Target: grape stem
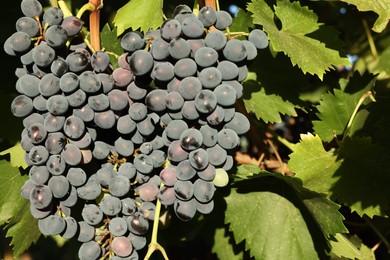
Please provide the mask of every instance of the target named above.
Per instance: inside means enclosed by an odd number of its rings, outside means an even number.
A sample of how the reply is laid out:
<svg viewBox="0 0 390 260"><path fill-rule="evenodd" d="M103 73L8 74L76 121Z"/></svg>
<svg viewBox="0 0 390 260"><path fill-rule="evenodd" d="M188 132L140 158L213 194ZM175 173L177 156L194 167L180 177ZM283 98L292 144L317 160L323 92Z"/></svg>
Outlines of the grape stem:
<svg viewBox="0 0 390 260"><path fill-rule="evenodd" d="M89 21L90 19L90 34L91 44L93 48L95 51L99 51L101 49L100 44L100 10L103 6L103 0L89 0L89 4L93 5L95 8L90 14Z"/></svg>
<svg viewBox="0 0 390 260"><path fill-rule="evenodd" d="M229 32L225 33L226 36L233 37L231 36L236 37L243 36L247 36L250 34L247 32L233 32L227 31Z"/></svg>
<svg viewBox="0 0 390 260"><path fill-rule="evenodd" d="M105 51L106 53L110 55L115 57L117 60L119 57L119 55L111 51Z"/></svg>
<svg viewBox="0 0 390 260"><path fill-rule="evenodd" d="M365 31L370 48L372 56L373 56L374 60L377 60L378 58L378 54L372 35L370 29L366 20L366 19L363 18L362 21Z"/></svg>
<svg viewBox="0 0 390 260"><path fill-rule="evenodd" d="M91 51L93 54L95 51L95 50L92 45L90 41L88 40L87 33L82 31L80 32L85 43Z"/></svg>
<svg viewBox="0 0 390 260"><path fill-rule="evenodd" d="M275 138L278 142L282 144L290 150L294 152L295 144L289 141L278 134L276 132L269 128L268 127L266 131L271 134L273 138Z"/></svg>
<svg viewBox="0 0 390 260"><path fill-rule="evenodd" d="M92 12L93 11L96 9L95 5L91 4L92 3L87 3L86 5L85 3L77 13L76 17L80 19L85 12L88 11Z"/></svg>
<svg viewBox="0 0 390 260"><path fill-rule="evenodd" d="M205 5L205 6L209 6L213 8L214 10L219 11L219 1L217 0L206 0L204 1Z"/></svg>
<svg viewBox="0 0 390 260"><path fill-rule="evenodd" d="M367 91L367 92L363 94L361 98L359 100L349 120L348 124L344 133L344 137L348 135L351 128L353 122L357 114L360 107L366 99L367 97L370 98L371 101L374 102L376 101L373 95L372 91Z"/></svg>
<svg viewBox="0 0 390 260"><path fill-rule="evenodd" d="M278 161L280 166L279 169L281 169L281 172L284 176L285 172L285 167L280 155L279 154L279 153L273 143L269 138L267 141L270 146L274 152L275 155Z"/></svg>
<svg viewBox="0 0 390 260"><path fill-rule="evenodd" d="M213 8L214 10L219 11L219 1L217 0L199 0L199 10L204 6L209 6ZM216 30L217 29L213 26L209 27L210 31Z"/></svg>
<svg viewBox="0 0 390 260"><path fill-rule="evenodd" d="M63 0L58 0L58 5L63 13L64 14L64 18L65 17L73 16L72 12L69 9L66 4Z"/></svg>
<svg viewBox="0 0 390 260"><path fill-rule="evenodd" d="M157 199L154 218L152 234L151 241L149 245L147 253L144 259L144 260L148 260L154 252L154 251L159 250L163 256L165 260L169 259L164 248L157 242L158 228L161 209L161 203L159 199ZM163 186L163 184L160 184L160 190Z"/></svg>
<svg viewBox="0 0 390 260"><path fill-rule="evenodd" d="M58 8L58 1L56 0L50 0L50 3L52 7Z"/></svg>
<svg viewBox="0 0 390 260"><path fill-rule="evenodd" d="M200 7L199 2L201 2L201 0L200 1L196 0L194 2L193 11L193 15L194 13L197 17L198 16Z"/></svg>

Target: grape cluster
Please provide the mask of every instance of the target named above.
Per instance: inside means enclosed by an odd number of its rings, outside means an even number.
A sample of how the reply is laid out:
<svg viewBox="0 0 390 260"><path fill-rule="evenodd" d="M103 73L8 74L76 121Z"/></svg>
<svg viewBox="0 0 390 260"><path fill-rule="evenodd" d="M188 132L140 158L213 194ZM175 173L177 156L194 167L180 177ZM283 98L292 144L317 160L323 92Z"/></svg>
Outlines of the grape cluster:
<svg viewBox="0 0 390 260"><path fill-rule="evenodd" d="M20 7L24 15L16 23L16 32L5 41L4 49L7 54L19 57L23 67L16 70L18 96L12 101L11 109L14 116L23 118L24 129L21 135L21 144L26 153L25 159L29 166L29 179L22 188L21 195L30 201L30 212L38 221L39 228L44 235L60 235L67 239L74 238L83 243L79 250L79 259L138 259L138 251L147 246L146 236L153 220L157 199L168 209L172 208L178 218L184 221L192 219L197 212L208 215L214 208L213 196L218 184L217 178L233 167L232 151L240 145L240 136L249 130L249 121L244 115L236 111L234 105L242 95L243 88L241 84L248 72L246 64L256 57L258 49L266 48L269 40L261 30L253 30L248 36L248 40L239 40L224 32L232 23L232 17L225 11L216 11L210 7L202 7L197 17L188 6L178 5L170 19L166 20L158 30L150 30L144 35L136 31L130 31L121 37L121 45L125 52L118 59L118 67L114 69L108 53L101 51L91 52L83 41L82 29L83 23L79 18L72 16L65 17L61 9L52 7L44 11L38 0L23 0Z"/></svg>

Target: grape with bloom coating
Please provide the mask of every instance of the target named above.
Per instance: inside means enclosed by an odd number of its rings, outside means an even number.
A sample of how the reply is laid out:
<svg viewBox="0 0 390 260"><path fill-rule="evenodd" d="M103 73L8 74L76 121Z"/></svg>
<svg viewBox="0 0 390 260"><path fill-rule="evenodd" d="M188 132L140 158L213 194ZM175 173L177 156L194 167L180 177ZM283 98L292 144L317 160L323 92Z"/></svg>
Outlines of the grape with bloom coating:
<svg viewBox="0 0 390 260"><path fill-rule="evenodd" d="M26 16L17 22L17 32L7 40L4 48L8 54L19 57L24 67L17 72L19 79L15 87L19 94L10 106L14 115L23 118L22 148L26 151L26 163L32 166L29 174L30 180L26 182L21 191L22 196L30 200L30 211L37 220L41 232L46 235L61 235L66 239L74 237L82 243L79 252L79 259L97 259L105 255L115 259L138 259L138 253L147 243L149 227L154 219L157 198L165 207L172 207L177 217L185 222L195 217L196 211L206 215L213 210L215 187L226 185L229 176L224 171L232 168L234 161L231 154L239 145L239 136L249 130L249 120L235 110L234 104L244 91L241 83L248 74L247 62L257 56L257 30L244 42L222 31L231 25L231 16L225 11L216 11L210 7L201 8L197 17L187 5L179 5L170 19L166 20L158 30L150 30L145 35L136 31L128 31L121 38L120 44L125 52L118 57L118 65L110 63L114 55L106 45L107 51L90 51L85 43L80 43L83 23L80 18L64 13L58 8L49 8L43 11L36 0L22 0L22 11ZM74 205L81 205L81 216L75 216Z"/></svg>

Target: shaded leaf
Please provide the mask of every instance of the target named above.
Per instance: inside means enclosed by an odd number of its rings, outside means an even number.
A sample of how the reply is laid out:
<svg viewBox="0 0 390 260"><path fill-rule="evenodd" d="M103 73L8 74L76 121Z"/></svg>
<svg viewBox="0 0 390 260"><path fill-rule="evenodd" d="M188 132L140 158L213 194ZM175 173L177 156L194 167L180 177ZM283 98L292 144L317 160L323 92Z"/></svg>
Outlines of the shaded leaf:
<svg viewBox="0 0 390 260"><path fill-rule="evenodd" d="M376 21L372 28L375 32L379 33L383 31L386 27L390 18L390 0L377 0L373 1L361 0L341 0L344 2L355 5L358 9L360 11L372 11L376 12L379 16Z"/></svg>
<svg viewBox="0 0 390 260"><path fill-rule="evenodd" d="M257 173L258 175L261 171L261 170L258 166L253 164L253 165L244 164L237 167L237 172L235 176L242 179L246 179L256 175Z"/></svg>
<svg viewBox="0 0 390 260"><path fill-rule="evenodd" d="M339 156L343 161L340 167L334 175L339 179L332 188L333 197L342 203L350 207L352 211L356 211L361 217L365 214L371 218L375 215L382 216L386 216L385 212L390 208L390 191L387 184L390 182L390 171L387 165L390 155L386 152L387 146L385 149L376 144L372 143L371 138L345 138L341 144L341 148Z"/></svg>
<svg viewBox="0 0 390 260"><path fill-rule="evenodd" d="M265 176L272 176L281 179L292 186L297 194L311 214L321 229L325 237L329 238L332 235L342 232L347 232L347 230L342 222L344 218L338 211L340 206L317 192L313 192L304 187L299 179L279 174L272 174L266 171L261 170L257 165L240 165L238 169L236 176L243 179L254 178Z"/></svg>
<svg viewBox="0 0 390 260"><path fill-rule="evenodd" d="M388 47L382 52L379 58L378 67L378 69L384 70L389 76L390 74L390 47Z"/></svg>
<svg viewBox="0 0 390 260"><path fill-rule="evenodd" d="M115 55L119 56L124 52L120 44L120 41L117 37L117 27L112 30L111 29L108 23L103 28L101 32L101 44L102 48L104 48L106 52L108 52L110 57L110 61L114 68L118 67L118 59Z"/></svg>
<svg viewBox="0 0 390 260"><path fill-rule="evenodd" d="M232 239L231 235L225 233L227 233L227 232L225 228L217 228L215 230L213 247L212 248L212 252L216 254L217 254L219 260L220 259L239 260L244 259L244 253L243 251L237 252L236 253L233 247L234 240Z"/></svg>
<svg viewBox="0 0 390 260"><path fill-rule="evenodd" d="M126 29L131 28L134 30L140 29L141 32L145 32L150 29L155 29L162 25L163 19L163 14L162 10L163 2L162 0L150 0L146 1L142 0L130 0L127 4L119 9L116 14L113 21L114 24L117 28L117 35L121 35Z"/></svg>
<svg viewBox="0 0 390 260"><path fill-rule="evenodd" d="M253 28L255 26L253 25L251 14L240 8L235 18L233 19L232 24L229 28L230 32L248 32L249 28ZM241 39L245 39L245 37L241 37Z"/></svg>
<svg viewBox="0 0 390 260"><path fill-rule="evenodd" d="M294 146L294 151L290 156L290 160L288 164L289 169L296 173L295 177L300 179L304 188L320 193L327 194L331 199L350 207L351 210L357 212L361 217L365 214L371 218L375 215L386 216L385 211L389 208L390 198L390 192L386 184L390 182L390 171L386 165L390 159L384 148L372 143L370 138L354 138L346 137L340 144L340 148L336 153L324 151L320 137L309 135L301 135L302 141Z"/></svg>
<svg viewBox="0 0 390 260"><path fill-rule="evenodd" d="M40 229L39 231L37 220L33 218L30 212L29 206L30 202L24 199L23 206L19 203L18 208L19 212L12 219L10 223L6 226L8 229L6 237L12 237L10 245L13 246L13 255L16 257L20 255L32 245L32 244L37 242L41 234Z"/></svg>
<svg viewBox="0 0 390 260"><path fill-rule="evenodd" d="M247 111L254 112L257 118L261 119L265 122L281 122L282 120L280 115L297 116L296 109L299 108L304 110L306 104L300 97L302 91L306 91L310 86L307 78L298 67L293 67L289 58L280 52L274 56L270 53L269 49L264 50L259 50L257 58L248 66L250 72L247 77L246 81L243 82L244 90L243 100Z"/></svg>
<svg viewBox="0 0 390 260"><path fill-rule="evenodd" d="M285 101L277 94L267 94L264 88L258 89L260 87L256 81L252 80L247 80L245 83L245 91L252 92L250 98L244 99L244 103L246 108L248 112L254 112L257 118L262 120L267 123L270 122L281 122L282 120L280 114L283 114L293 116L298 116L295 110L295 106L291 102ZM248 75L248 78L251 78L251 75Z"/></svg>
<svg viewBox="0 0 390 260"><path fill-rule="evenodd" d="M319 112L317 114L320 120L313 121L313 128L323 141L329 142L333 139L335 134L339 135L343 134L346 127L360 99L364 93L371 89L375 80L373 75L365 74L362 77L358 72L348 81L342 80L341 84L342 89L335 89L333 94L329 92L325 94L317 107Z"/></svg>
<svg viewBox="0 0 390 260"><path fill-rule="evenodd" d="M28 178L27 175L22 176L17 168L11 166L10 162L4 160L0 160L0 225L7 224L6 227L8 230L6 236L8 237L12 237L11 244L13 246L14 256L18 256L31 246L31 244L36 242L40 235L36 220L31 216L29 208L29 201L20 196L20 189Z"/></svg>
<svg viewBox="0 0 390 260"><path fill-rule="evenodd" d="M336 50L343 56L345 56L348 54L346 50L342 48L346 47L345 46L345 43L341 40L340 35L341 33L335 27L321 24L317 30L307 35L308 37L313 38L322 42L325 43L326 47L331 49Z"/></svg>
<svg viewBox="0 0 390 260"><path fill-rule="evenodd" d="M317 15L306 7L300 6L299 2L277 1L275 8L275 14L264 0L253 0L248 6L248 10L253 13L253 23L262 25L264 30L268 33L269 40L274 51L283 52L290 57L293 65L298 65L304 73L309 73L315 75L322 79L325 72L332 68L333 65L338 66L342 65L349 66L350 64L347 58L341 58L337 50L326 48L324 43L309 37L307 35L319 29L320 24L316 23L318 19ZM282 26L280 31L274 22L274 14L280 19ZM334 34L327 37L336 37Z"/></svg>
<svg viewBox="0 0 390 260"><path fill-rule="evenodd" d="M321 245L321 240L341 232L348 232L343 223L343 216L338 212L339 206L322 195L305 189L297 178L274 174L263 171L255 165L243 165L238 167L237 177L251 178L241 181L237 181L232 193L226 199L227 204L226 223L230 223L230 228L234 234L236 241L240 242L245 238L246 248L255 258L264 259L272 258L281 259L288 256L289 252L294 252L290 258L305 259L312 254L309 242L299 239L309 239L315 244ZM287 229L284 238L280 233L280 229ZM301 231L304 237L298 238L294 236ZM308 252L299 247L306 243ZM246 217L242 219L242 212L247 212ZM279 245L282 241L284 241L283 246Z"/></svg>
<svg viewBox="0 0 390 260"><path fill-rule="evenodd" d="M303 215L291 199L287 197L291 191L285 184L285 183L274 178L261 178L242 181L240 185L232 189L230 194L226 199L227 204L226 217L225 221L230 224L229 227L234 234L235 239L238 243L245 240L246 250L250 250L250 254L257 259L317 259L318 255L315 249L313 239Z"/></svg>
<svg viewBox="0 0 390 260"><path fill-rule="evenodd" d="M305 205L310 212L321 229L326 238L330 238L331 236L336 234L340 232L348 232L347 228L346 228L343 223L344 218L338 210L340 206L329 199L323 196L319 196L315 194L311 194L307 192L303 192L306 193L302 198Z"/></svg>

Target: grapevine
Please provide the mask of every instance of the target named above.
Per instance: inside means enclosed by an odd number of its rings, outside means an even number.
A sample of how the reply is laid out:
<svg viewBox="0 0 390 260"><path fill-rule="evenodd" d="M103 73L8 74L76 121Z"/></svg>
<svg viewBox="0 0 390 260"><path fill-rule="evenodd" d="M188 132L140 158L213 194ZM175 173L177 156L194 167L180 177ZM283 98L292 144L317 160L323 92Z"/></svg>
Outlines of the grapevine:
<svg viewBox="0 0 390 260"><path fill-rule="evenodd" d="M0 225L4 230L0 239L0 255L6 260L10 258L103 260L136 259L386 259L389 255L390 172L388 168L389 86L389 0L344 0L336 1L270 0L227 1L209 0L190 1L138 0L113 1L92 0L21 0L9 3L4 10L3 41L3 83L0 105L4 124L0 130Z"/></svg>
<svg viewBox="0 0 390 260"><path fill-rule="evenodd" d="M171 209L181 221L190 221L196 213L209 214L214 208L213 198L216 188L227 184L227 173L233 166L232 152L240 145L240 136L250 129L249 119L235 109L235 102L242 96L243 88L241 84L247 74L246 63L256 58L257 50L268 47L268 38L259 28L246 35L249 40L236 40L235 33L228 30L233 20L229 13L207 6L201 7L197 17L187 5L176 6L171 19L166 19L158 30L150 30L144 35L137 31L130 31L121 36L121 46L125 52L118 59L119 68L112 67L108 53L100 49L99 13L102 3L91 1L82 7L75 17L63 1L54 2L49 10L43 11L41 3L36 0L23 0L21 4L23 15L33 18L29 25L10 36L5 45L8 55L22 57L31 56L24 64L33 67L20 76L19 94L12 103L11 109L14 116L23 118L22 146L25 151L30 177L22 188L22 196L30 201L32 214L37 219L40 231L45 235L59 235L67 239L75 238L82 243L78 254L80 259L107 259L138 258L138 251L146 246L145 236L153 225L152 239L145 260L157 249L168 259L165 249L156 241L160 212ZM86 11L90 12L90 42L86 36L81 18ZM82 203L81 221L71 210L78 203ZM35 26L41 30L30 31Z"/></svg>

